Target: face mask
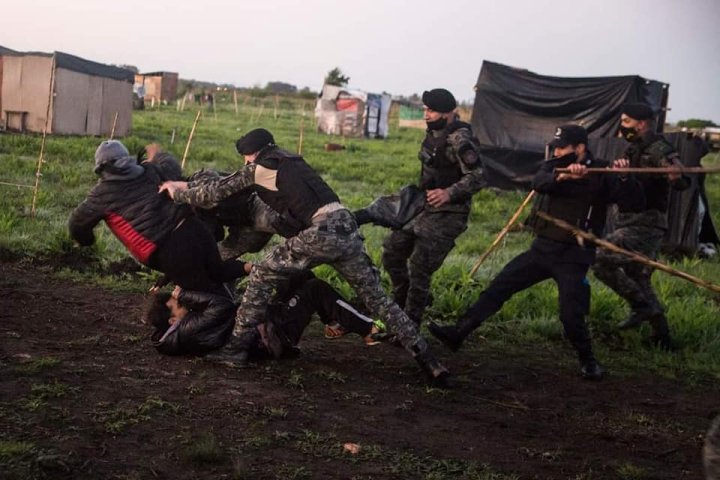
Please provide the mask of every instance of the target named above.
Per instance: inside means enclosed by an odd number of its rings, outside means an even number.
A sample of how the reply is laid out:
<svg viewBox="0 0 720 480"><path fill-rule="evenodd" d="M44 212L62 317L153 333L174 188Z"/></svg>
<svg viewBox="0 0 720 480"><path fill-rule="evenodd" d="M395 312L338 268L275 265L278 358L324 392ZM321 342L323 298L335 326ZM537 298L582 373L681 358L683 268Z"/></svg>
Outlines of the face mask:
<svg viewBox="0 0 720 480"><path fill-rule="evenodd" d="M619 128L621 134L623 138L629 142L634 142L638 140L640 138L637 132L634 128L621 126Z"/></svg>
<svg viewBox="0 0 720 480"><path fill-rule="evenodd" d="M435 121L430 121L426 122L428 129L433 130L440 130L444 128L447 124L447 119L443 117L441 117L441 118Z"/></svg>
<svg viewBox="0 0 720 480"><path fill-rule="evenodd" d="M564 164L568 164L568 165L576 162L577 160L577 154L574 152L572 152L567 154L560 157L555 157L554 161L555 160L558 161Z"/></svg>

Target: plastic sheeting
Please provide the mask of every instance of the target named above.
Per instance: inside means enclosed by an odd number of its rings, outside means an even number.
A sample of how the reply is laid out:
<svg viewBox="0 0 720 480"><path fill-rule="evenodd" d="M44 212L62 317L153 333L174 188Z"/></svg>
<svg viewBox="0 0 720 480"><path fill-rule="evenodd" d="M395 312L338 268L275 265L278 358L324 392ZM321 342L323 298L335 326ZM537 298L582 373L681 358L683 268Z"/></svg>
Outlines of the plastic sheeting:
<svg viewBox="0 0 720 480"><path fill-rule="evenodd" d="M552 137L556 127L561 124L572 123L583 125L588 131L591 138L615 136L623 104L638 101L647 103L660 113L660 126L663 122L668 88L667 84L634 76L567 78L539 75L529 71L485 61L482 66L476 87L476 94L471 123L482 148L480 153L491 184L503 188L527 187L545 153L545 145Z"/></svg>

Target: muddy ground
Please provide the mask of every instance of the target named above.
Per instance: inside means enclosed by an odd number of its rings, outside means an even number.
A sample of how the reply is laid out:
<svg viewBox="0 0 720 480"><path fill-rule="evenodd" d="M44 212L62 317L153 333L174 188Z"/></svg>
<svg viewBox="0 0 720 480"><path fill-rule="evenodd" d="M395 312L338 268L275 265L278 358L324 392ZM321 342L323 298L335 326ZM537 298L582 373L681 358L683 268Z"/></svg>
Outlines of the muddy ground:
<svg viewBox="0 0 720 480"><path fill-rule="evenodd" d="M162 357L148 344L149 329L139 321L142 295L115 293L95 286L59 280L41 267L8 262L0 265L0 478L94 478L391 479L399 478L590 479L701 479L701 439L720 402L720 388L711 382L689 385L640 372L630 375L613 375L599 384L580 380L570 350L536 351L530 346L508 350L488 342L454 355L434 344L436 352L458 374L459 388L449 392L427 389L414 362L400 349L389 345L366 347L358 338L324 339L318 326L310 329L302 345L303 355L297 359L257 364L243 370L208 363L200 359ZM357 455L343 451L346 442L360 445Z"/></svg>

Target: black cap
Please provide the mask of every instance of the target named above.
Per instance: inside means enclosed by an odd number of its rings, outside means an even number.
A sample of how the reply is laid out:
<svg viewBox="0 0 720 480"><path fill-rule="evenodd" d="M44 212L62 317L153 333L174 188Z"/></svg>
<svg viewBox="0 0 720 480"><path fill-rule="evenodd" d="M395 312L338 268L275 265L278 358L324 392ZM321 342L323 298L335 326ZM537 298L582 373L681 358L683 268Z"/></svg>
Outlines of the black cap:
<svg viewBox="0 0 720 480"><path fill-rule="evenodd" d="M554 139L548 144L552 148L558 147L563 148L569 145L587 144L588 140L587 130L581 126L572 124L568 124L557 127L555 132Z"/></svg>
<svg viewBox="0 0 720 480"><path fill-rule="evenodd" d="M261 150L268 145L275 145L274 138L272 134L267 130L262 128L258 128L247 133L236 141L236 148L239 154L244 155L251 155Z"/></svg>
<svg viewBox="0 0 720 480"><path fill-rule="evenodd" d="M442 113L448 113L452 111L457 107L457 103L452 93L445 89L439 88L428 91L424 91L422 97L423 104L432 110Z"/></svg>
<svg viewBox="0 0 720 480"><path fill-rule="evenodd" d="M650 119L654 117L654 113L651 107L644 103L631 103L623 105L622 113L633 119L638 120L646 120Z"/></svg>

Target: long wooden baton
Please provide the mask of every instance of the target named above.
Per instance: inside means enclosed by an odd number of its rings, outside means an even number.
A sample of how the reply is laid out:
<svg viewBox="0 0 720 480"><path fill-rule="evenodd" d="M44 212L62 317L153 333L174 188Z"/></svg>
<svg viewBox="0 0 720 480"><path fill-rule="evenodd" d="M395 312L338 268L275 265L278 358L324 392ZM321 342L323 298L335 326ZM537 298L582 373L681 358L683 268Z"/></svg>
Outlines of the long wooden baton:
<svg viewBox="0 0 720 480"><path fill-rule="evenodd" d="M554 224L578 237L591 241L601 247L611 251L625 255L638 262L652 267L683 279L717 293L720 293L720 286L711 283L683 272L651 259L643 255L626 250L610 242L601 239L592 234L579 229L564 221L551 216L544 212L539 211L535 213L540 217Z"/></svg>
<svg viewBox="0 0 720 480"><path fill-rule="evenodd" d="M669 174L673 173L678 174L688 173L689 174L712 173L720 173L720 166L714 166L710 167L679 167L675 168L663 167L655 167L639 168L635 167L623 168L588 168L584 170L588 173L617 174ZM569 168L556 168L554 173L572 173Z"/></svg>
<svg viewBox="0 0 720 480"><path fill-rule="evenodd" d="M481 265L499 244L520 216L527 205L532 199L536 193L534 190L531 190L508 222L499 233L492 243L473 266L470 273L470 277L473 277Z"/></svg>
<svg viewBox="0 0 720 480"><path fill-rule="evenodd" d="M197 114L190 133L188 139L181 163L181 169L184 169L184 167L186 160L195 131L197 125L202 112L202 108L200 108Z"/></svg>

